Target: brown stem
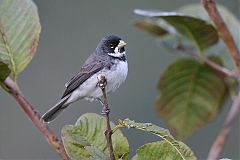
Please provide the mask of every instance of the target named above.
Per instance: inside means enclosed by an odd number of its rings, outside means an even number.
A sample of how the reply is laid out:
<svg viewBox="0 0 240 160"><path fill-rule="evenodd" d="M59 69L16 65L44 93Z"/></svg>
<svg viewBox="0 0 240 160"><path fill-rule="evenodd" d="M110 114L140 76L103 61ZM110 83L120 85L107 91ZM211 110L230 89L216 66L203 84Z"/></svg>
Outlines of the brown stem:
<svg viewBox="0 0 240 160"><path fill-rule="evenodd" d="M102 92L103 96L103 111L101 111L105 114L106 118L106 125L105 136L107 141L107 145L109 150L111 160L115 160L114 152L113 150L112 139L111 137L113 133L110 125L109 110L107 97L106 93L105 88L107 84L107 80L106 79L103 75L99 75L98 78L98 85L100 88Z"/></svg>
<svg viewBox="0 0 240 160"><path fill-rule="evenodd" d="M228 68L223 67L216 63L206 57L205 56L205 61L204 61L206 65L207 65L217 72L225 76L229 76L234 78L239 79L239 74L236 73L227 69ZM198 60L201 60L199 56L198 55L200 54L195 53L192 51L188 49L181 44L179 43L176 48L177 50L181 51L186 54L192 57L193 57Z"/></svg>
<svg viewBox="0 0 240 160"><path fill-rule="evenodd" d="M48 126L41 121L39 114L34 109L28 101L27 101L22 93L19 88L17 84L14 82L8 77L5 81L4 83L8 89L10 94L15 98L18 103L22 108L26 114L27 114L34 124L39 130L43 135L48 142L58 153L64 160L70 160L70 159L66 153L61 141L59 141L52 131L48 128Z"/></svg>
<svg viewBox="0 0 240 160"><path fill-rule="evenodd" d="M216 27L218 31L219 36L222 38L226 46L227 47L232 58L232 60L236 67L237 72L239 72L240 70L240 54L238 49L230 32L227 27L218 11L214 0L200 0L204 7L215 24ZM225 119L223 127L213 145L210 150L208 157L209 160L217 160L222 152L227 139L236 118L239 114L240 110L240 94L237 95L239 96L234 99L233 104L230 110L226 119Z"/></svg>
<svg viewBox="0 0 240 160"><path fill-rule="evenodd" d="M218 160L222 152L227 139L230 132L233 126L233 125L237 118L240 112L240 92L239 92L237 97L235 98L232 106L228 114L221 131L218 136L210 150L208 157L208 160Z"/></svg>
<svg viewBox="0 0 240 160"><path fill-rule="evenodd" d="M213 22L214 22L217 29L219 35L223 40L228 49L230 54L232 58L233 63L234 63L237 68L238 71L240 71L240 54L232 36L230 32L227 27L218 11L214 0L200 0L204 7L208 13Z"/></svg>

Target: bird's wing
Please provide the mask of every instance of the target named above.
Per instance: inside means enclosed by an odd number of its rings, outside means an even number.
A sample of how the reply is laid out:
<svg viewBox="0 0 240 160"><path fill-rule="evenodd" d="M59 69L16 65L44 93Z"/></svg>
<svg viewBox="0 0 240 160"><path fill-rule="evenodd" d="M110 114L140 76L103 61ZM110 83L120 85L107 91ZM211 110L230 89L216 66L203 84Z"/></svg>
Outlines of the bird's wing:
<svg viewBox="0 0 240 160"><path fill-rule="evenodd" d="M90 77L94 74L98 72L102 69L104 68L105 64L106 63L102 62L97 61L96 63L93 63L90 65L83 66L80 71L80 72L70 79L71 80L64 85L67 87L64 93L63 94L62 98L63 98L71 93L77 88Z"/></svg>

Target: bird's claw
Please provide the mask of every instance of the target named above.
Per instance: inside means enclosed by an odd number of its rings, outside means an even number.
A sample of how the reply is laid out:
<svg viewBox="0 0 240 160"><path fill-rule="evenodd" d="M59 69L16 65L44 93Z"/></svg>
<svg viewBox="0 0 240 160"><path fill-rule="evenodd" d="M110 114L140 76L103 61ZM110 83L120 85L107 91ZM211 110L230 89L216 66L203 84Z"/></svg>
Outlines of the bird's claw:
<svg viewBox="0 0 240 160"><path fill-rule="evenodd" d="M104 76L100 74L101 75L98 75L97 79L98 77L98 84L97 85L101 88L105 88L106 84L107 86L107 81L105 77L106 76Z"/></svg>

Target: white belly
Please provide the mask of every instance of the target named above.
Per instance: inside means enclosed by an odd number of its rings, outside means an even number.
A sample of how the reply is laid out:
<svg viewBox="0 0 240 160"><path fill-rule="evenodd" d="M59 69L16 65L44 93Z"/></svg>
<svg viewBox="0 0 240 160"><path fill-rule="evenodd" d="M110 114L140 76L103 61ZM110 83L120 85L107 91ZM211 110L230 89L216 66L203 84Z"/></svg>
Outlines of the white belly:
<svg viewBox="0 0 240 160"><path fill-rule="evenodd" d="M107 94L108 93L115 91L126 79L128 71L128 66L127 61L122 61L116 60L116 64L112 66L110 70L106 68L91 77L82 84L79 88L74 91L73 92L69 98L66 103L68 104L72 103L77 100L80 99L84 98L93 100L97 98L102 97L102 93L100 88L97 85L98 81L97 76L100 74L105 76L107 81L106 90Z"/></svg>

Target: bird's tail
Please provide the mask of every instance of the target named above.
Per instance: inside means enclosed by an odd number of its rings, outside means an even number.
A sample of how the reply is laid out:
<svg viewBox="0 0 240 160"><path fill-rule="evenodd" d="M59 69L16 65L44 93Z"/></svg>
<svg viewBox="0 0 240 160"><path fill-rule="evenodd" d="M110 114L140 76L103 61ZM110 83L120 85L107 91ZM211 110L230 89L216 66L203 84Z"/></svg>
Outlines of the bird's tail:
<svg viewBox="0 0 240 160"><path fill-rule="evenodd" d="M70 96L69 94L68 96L66 96L60 100L57 104L50 109L42 116L42 120L46 121L44 122L49 122L55 119L68 105L68 104L66 105L65 103L68 99Z"/></svg>

